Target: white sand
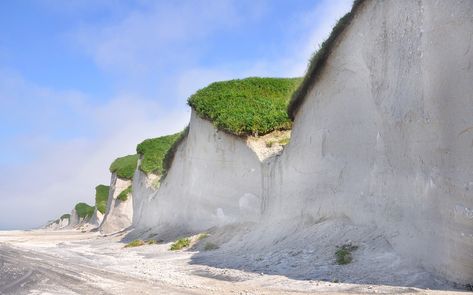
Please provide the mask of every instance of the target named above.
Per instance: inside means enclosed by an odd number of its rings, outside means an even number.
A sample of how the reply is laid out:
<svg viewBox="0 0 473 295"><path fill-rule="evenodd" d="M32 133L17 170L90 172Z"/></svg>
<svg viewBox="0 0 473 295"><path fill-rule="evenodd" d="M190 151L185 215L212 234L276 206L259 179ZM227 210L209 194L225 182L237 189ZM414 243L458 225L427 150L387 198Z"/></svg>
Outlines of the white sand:
<svg viewBox="0 0 473 295"><path fill-rule="evenodd" d="M244 270L211 266L209 262L226 257L225 249L203 253L196 250L172 252L168 250L170 244L149 245L135 248L123 248L124 244L119 241L122 236L99 237L98 233L81 233L77 231L38 231L18 232L0 232L0 260L5 261L17 260L16 267L24 266L23 272L28 274L28 270L32 269L32 275L9 291L15 290L14 294L73 294L301 294L307 292L316 292L322 294L458 294L452 291L436 291L375 285L337 283L300 279L277 275L264 274L248 269ZM307 260L307 251L285 255L289 258L300 256L299 261ZM0 273L0 292L5 284ZM200 243L204 243L208 239L219 239L212 235ZM267 257L262 256L262 260L257 259L263 264ZM288 251L292 251L290 247L284 247Z"/></svg>

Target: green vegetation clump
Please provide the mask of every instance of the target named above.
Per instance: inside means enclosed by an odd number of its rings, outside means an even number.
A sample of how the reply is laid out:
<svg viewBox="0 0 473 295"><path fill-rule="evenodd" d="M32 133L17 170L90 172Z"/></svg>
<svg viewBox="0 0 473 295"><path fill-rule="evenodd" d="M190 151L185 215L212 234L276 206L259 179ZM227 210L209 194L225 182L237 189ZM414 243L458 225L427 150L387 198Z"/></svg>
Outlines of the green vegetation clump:
<svg viewBox="0 0 473 295"><path fill-rule="evenodd" d="M287 105L292 94L296 89L302 80L301 78L261 78L253 77L247 79L216 82L198 91L189 98L188 103L201 117L211 120L216 127L238 136L255 135L263 135L271 132L275 130L287 130L291 128L292 123L287 114Z"/></svg>
<svg viewBox="0 0 473 295"><path fill-rule="evenodd" d="M351 244L346 244L339 247L337 247L337 249L335 253L336 259L337 264L343 265L348 264L353 261L352 260L352 252L358 248L359 247Z"/></svg>
<svg viewBox="0 0 473 295"><path fill-rule="evenodd" d="M60 220L65 219L70 219L71 215L69 214L63 214L60 218Z"/></svg>
<svg viewBox="0 0 473 295"><path fill-rule="evenodd" d="M163 163L163 174L162 178L164 178L169 170L171 166L178 148L179 146L184 140L187 136L189 132L189 126L188 126L181 132L180 132L178 137L174 142L165 155Z"/></svg>
<svg viewBox="0 0 473 295"><path fill-rule="evenodd" d="M296 114L312 87L319 78L329 56L336 45L338 38L350 24L356 12L365 0L355 0L353 5L351 11L341 18L339 20L332 30L330 36L321 44L319 48L310 59L306 74L304 77L302 82L297 90L293 95L289 104L287 112L292 120L294 120Z"/></svg>
<svg viewBox="0 0 473 295"><path fill-rule="evenodd" d="M145 140L137 146L137 153L142 156L142 158L140 166L140 170L147 174L152 173L160 174L162 175L164 171L164 160L166 155L176 141L181 135L181 133L176 133L176 134L150 139Z"/></svg>
<svg viewBox="0 0 473 295"><path fill-rule="evenodd" d="M186 248L190 246L190 242L191 242L189 238L181 238L173 243L170 248L171 251L182 250L180 249Z"/></svg>
<svg viewBox="0 0 473 295"><path fill-rule="evenodd" d="M145 245L145 242L142 240L134 240L128 243L128 244L124 246L125 248L136 247Z"/></svg>
<svg viewBox="0 0 473 295"><path fill-rule="evenodd" d="M145 245L152 245L157 244L157 241L155 240L137 240L139 239L129 242L126 246L125 244L124 248L128 248L137 247Z"/></svg>
<svg viewBox="0 0 473 295"><path fill-rule="evenodd" d="M81 203L76 204L75 209L77 213L80 218L89 218L93 215L95 208L95 207L89 205L81 202Z"/></svg>
<svg viewBox="0 0 473 295"><path fill-rule="evenodd" d="M109 192L109 186L103 185L99 185L94 189L96 190L95 199L95 205L98 211L104 214L106 210L107 203Z"/></svg>
<svg viewBox="0 0 473 295"><path fill-rule="evenodd" d="M132 187L131 185L129 186L118 195L117 198L118 199L121 201L126 201L128 198L128 193L129 195L132 191Z"/></svg>
<svg viewBox="0 0 473 295"><path fill-rule="evenodd" d="M111 164L110 169L109 169L111 173L116 173L119 178L126 179L132 179L137 166L138 159L138 155L136 154L134 155L129 155L122 157L118 158Z"/></svg>

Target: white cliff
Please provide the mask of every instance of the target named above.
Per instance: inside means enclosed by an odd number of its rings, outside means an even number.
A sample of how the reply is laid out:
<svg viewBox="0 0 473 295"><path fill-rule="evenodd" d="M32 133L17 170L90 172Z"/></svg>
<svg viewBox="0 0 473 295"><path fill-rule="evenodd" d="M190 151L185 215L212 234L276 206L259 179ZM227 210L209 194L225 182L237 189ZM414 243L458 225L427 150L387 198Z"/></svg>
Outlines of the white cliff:
<svg viewBox="0 0 473 295"><path fill-rule="evenodd" d="M468 283L473 282L473 159L472 155L473 125L473 1L402 1L366 1L358 8L351 24L339 37L322 71L297 112L293 128L291 142L280 158L270 164L273 177L263 206L268 224L294 223L306 220L322 220L330 218L346 218L351 224L375 226L396 251L429 270L453 281Z"/></svg>
<svg viewBox="0 0 473 295"><path fill-rule="evenodd" d="M141 215L134 225L139 230L167 231L176 230L183 232L189 232L203 230L213 226L220 226L231 223L257 221L260 216L261 175L260 162L256 154L243 139L218 130L209 122L199 117L193 111L189 128L189 132L187 136L177 149L172 166L156 192L148 196L139 196L146 204L141 206Z"/></svg>
<svg viewBox="0 0 473 295"><path fill-rule="evenodd" d="M94 212L89 221L90 224L95 227L99 227L101 224L103 220L104 216L104 214L102 214L95 206Z"/></svg>
<svg viewBox="0 0 473 295"><path fill-rule="evenodd" d="M126 194L124 201L119 198L120 194L126 190L131 186L132 182L131 180L123 179L117 177L116 173L112 173L108 200L107 203L107 208L101 224L99 228L100 232L104 234L109 234L121 231L127 228L132 224L133 216L133 197L131 192Z"/></svg>
<svg viewBox="0 0 473 295"><path fill-rule="evenodd" d="M178 147L173 164L157 191L140 189L134 225L140 232L153 231L161 234L203 231L216 226L227 230L215 238L224 248L225 258L237 252L244 258L228 266L240 266L254 259L248 258L248 248L261 255L277 253L268 261L281 263L287 249L305 251L300 270L310 277L322 277L328 273L341 275L354 282L365 280L390 284L428 282L435 282L424 269L437 276L465 284L473 282L473 187L472 172L473 102L473 2L457 0L447 1L383 1L359 0L350 23L330 46L328 58L314 79L295 114L291 142L281 155L265 160L265 153L255 153L244 140L218 130L209 122L199 117L193 112L188 135ZM336 267L332 260L335 247L348 241L360 245L359 256L353 269ZM319 261L319 268L314 269L312 263L302 267L308 261ZM135 183L142 187L144 182L141 176ZM246 227L224 227L240 223ZM256 262L248 267L260 268Z"/></svg>
<svg viewBox="0 0 473 295"><path fill-rule="evenodd" d="M147 174L139 169L141 162L141 160L138 161L138 166L133 177L133 181L132 185L133 189L133 224L138 224L142 216L143 206L145 206L150 202L150 197L159 189L160 183L160 176L156 174L152 173Z"/></svg>
<svg viewBox="0 0 473 295"><path fill-rule="evenodd" d="M48 223L44 228L50 230L58 230L66 228L69 225L70 221L70 215L66 215L66 214L59 218Z"/></svg>

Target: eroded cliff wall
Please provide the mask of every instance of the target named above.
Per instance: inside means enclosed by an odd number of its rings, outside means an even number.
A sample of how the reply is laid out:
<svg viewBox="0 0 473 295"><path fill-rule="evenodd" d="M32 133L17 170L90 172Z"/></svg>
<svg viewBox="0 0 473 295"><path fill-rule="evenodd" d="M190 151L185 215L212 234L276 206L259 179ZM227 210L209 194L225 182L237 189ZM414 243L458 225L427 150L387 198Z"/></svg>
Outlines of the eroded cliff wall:
<svg viewBox="0 0 473 295"><path fill-rule="evenodd" d="M125 200L120 200L119 195L128 188L131 186L131 180L127 180L117 177L116 173L112 173L108 200L107 203L107 208L101 224L99 228L100 232L104 234L109 234L117 232L127 228L132 224L133 216L133 198L132 193L128 193Z"/></svg>
<svg viewBox="0 0 473 295"><path fill-rule="evenodd" d="M350 219L353 223L375 225L384 231L384 235L397 251L449 279L469 283L473 280L473 153L473 1L419 1L401 0L397 1L365 1L356 14L351 24L340 36L320 76L297 113L293 128L291 142L281 157L272 164L270 190L263 206L267 220L294 222L306 219L320 220L325 218L342 217Z"/></svg>
<svg viewBox="0 0 473 295"><path fill-rule="evenodd" d="M142 205L141 217L134 226L141 230L151 229L163 232L171 229L185 232L205 230L213 226L223 225L234 222L256 221L260 218L261 172L259 159L243 139L217 130L211 123L199 117L193 111L187 137L179 146L172 165L166 176L155 193L147 197L140 197L146 204Z"/></svg>

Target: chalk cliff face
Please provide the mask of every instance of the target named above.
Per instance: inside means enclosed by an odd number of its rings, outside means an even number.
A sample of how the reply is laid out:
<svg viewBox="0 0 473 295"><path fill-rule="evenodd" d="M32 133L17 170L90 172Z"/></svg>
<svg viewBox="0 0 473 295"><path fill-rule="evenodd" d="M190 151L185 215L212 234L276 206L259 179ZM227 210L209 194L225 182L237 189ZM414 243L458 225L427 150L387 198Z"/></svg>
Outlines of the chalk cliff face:
<svg viewBox="0 0 473 295"><path fill-rule="evenodd" d="M377 225L397 251L445 277L458 282L470 283L473 279L473 164L472 149L473 127L473 1L363 1L351 24L340 36L320 76L298 111L293 128L291 142L281 157L269 164L271 177L263 206L266 220L292 222L311 218L317 220L334 217L344 217L356 224Z"/></svg>
<svg viewBox="0 0 473 295"><path fill-rule="evenodd" d="M117 232L127 228L131 225L133 217L133 200L132 193L127 194L126 200L121 200L117 197L131 185L131 180L127 180L117 177L116 173L112 173L108 200L107 203L107 208L101 224L99 228L100 232L104 234L109 234Z"/></svg>
<svg viewBox="0 0 473 295"><path fill-rule="evenodd" d="M69 218L63 217L65 218L60 218L51 222L44 227L45 229L54 230L58 230L66 228L69 224L70 222L70 218Z"/></svg>
<svg viewBox="0 0 473 295"><path fill-rule="evenodd" d="M140 159L138 163L138 168L135 172L132 185L133 187L133 224L138 224L142 215L143 207L150 203L149 202L152 195L159 189L160 183L160 176L152 173L148 174L144 173L139 168L141 163Z"/></svg>
<svg viewBox="0 0 473 295"><path fill-rule="evenodd" d="M80 224L83 220L80 218L75 209L74 208L71 212L70 217L70 222L68 226L69 228L73 228Z"/></svg>
<svg viewBox="0 0 473 295"><path fill-rule="evenodd" d="M457 0L446 1L366 1L359 1L350 25L337 37L326 62L297 111L289 144L280 155L267 159L265 153L255 153L249 146L254 144L216 129L211 123L192 113L189 134L178 147L173 164L157 190L149 188L150 180L142 173L135 177L134 187L136 194L134 226L141 232L176 233L202 231L212 227L238 223L257 223L240 239L241 249L248 250L248 237L254 245L266 243L264 251L292 235L302 241L314 237L330 251L346 235L367 245L385 244L379 251L381 258L384 249L393 249L411 263L456 282L469 283L473 280L473 160L472 154L473 126L473 2ZM310 234L302 234L308 223L311 227ZM322 225L326 221L337 226ZM383 240L373 244L370 240Z"/></svg>
<svg viewBox="0 0 473 295"><path fill-rule="evenodd" d="M210 227L236 222L257 221L260 216L261 175L260 162L255 152L250 149L245 140L217 130L211 123L200 118L193 111L187 137L179 146L172 165L157 191L148 197L138 197L146 203L141 206L141 215L134 225L140 230L146 230L151 228L155 231L179 230L185 232L204 230Z"/></svg>
<svg viewBox="0 0 473 295"><path fill-rule="evenodd" d="M104 214L102 214L96 207L94 211L94 212L91 218L90 218L89 222L92 226L99 227L101 224L103 220Z"/></svg>

